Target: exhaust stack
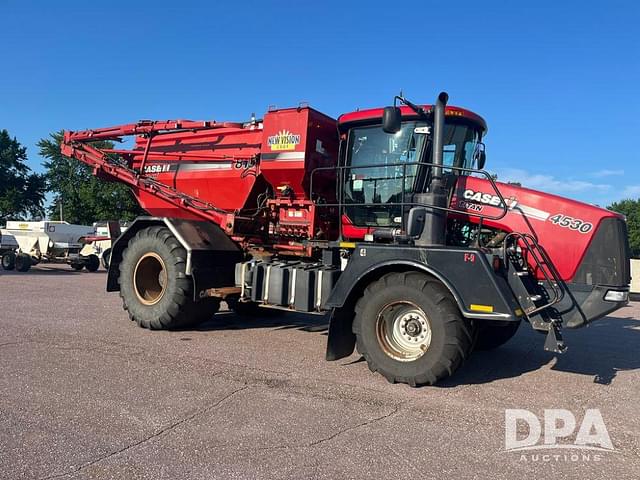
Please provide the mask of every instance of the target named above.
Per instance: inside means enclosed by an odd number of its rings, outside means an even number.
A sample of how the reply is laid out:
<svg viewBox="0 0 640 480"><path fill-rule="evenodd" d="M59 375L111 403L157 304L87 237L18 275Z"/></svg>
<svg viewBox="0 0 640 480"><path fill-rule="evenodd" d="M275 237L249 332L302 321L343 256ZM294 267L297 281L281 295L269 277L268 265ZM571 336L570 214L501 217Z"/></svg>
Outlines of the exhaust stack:
<svg viewBox="0 0 640 480"><path fill-rule="evenodd" d="M445 108L449 97L446 92L441 92L438 96L433 109L433 137L432 150L433 178L442 178L444 128L444 118Z"/></svg>
<svg viewBox="0 0 640 480"><path fill-rule="evenodd" d="M424 228L414 244L421 246L444 246L446 242L446 211L441 209L447 207L448 195L442 176L443 170L444 121L446 104L449 98L447 92L441 92L438 96L432 111L433 113L432 166L431 182L427 192L415 194L415 202L426 205L430 205L437 208L424 207Z"/></svg>

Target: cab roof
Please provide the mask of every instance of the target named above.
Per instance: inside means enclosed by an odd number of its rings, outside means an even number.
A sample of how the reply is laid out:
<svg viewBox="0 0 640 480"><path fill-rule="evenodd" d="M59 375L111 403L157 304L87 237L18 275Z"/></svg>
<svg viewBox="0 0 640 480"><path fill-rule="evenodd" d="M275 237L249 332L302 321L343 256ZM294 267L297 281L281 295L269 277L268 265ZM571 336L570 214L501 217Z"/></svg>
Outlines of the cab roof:
<svg viewBox="0 0 640 480"><path fill-rule="evenodd" d="M375 108L371 109L361 110L343 114L338 117L338 125L341 127L353 123L370 123L371 120L382 119L383 108ZM484 136L488 130L486 121L482 117L471 111L460 107L452 106L447 106L445 110L445 117L455 117L468 120L481 128ZM409 106L400 106L403 119L407 119L418 118L418 116ZM433 105L420 105L429 113L433 110Z"/></svg>

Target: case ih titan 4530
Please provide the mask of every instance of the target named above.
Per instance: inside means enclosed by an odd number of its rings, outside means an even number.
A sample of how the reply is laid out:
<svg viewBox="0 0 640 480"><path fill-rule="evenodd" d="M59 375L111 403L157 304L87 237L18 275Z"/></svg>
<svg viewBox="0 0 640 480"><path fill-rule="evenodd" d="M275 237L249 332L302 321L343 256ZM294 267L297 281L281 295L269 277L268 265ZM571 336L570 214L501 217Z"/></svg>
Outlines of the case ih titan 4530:
<svg viewBox="0 0 640 480"><path fill-rule="evenodd" d="M565 349L560 329L581 327L627 304L630 278L629 251L624 217L601 208L549 194L494 181L484 169L486 121L468 110L447 106L448 94L440 93L434 106L418 106L399 96L393 100L398 106L347 113L336 120L308 107L271 110L262 119L241 123L206 121L153 121L64 134L62 152L91 166L97 177L130 185L141 206L153 216L138 218L113 244L106 290L119 291L130 317L141 326L154 329L185 327L210 318L224 299L238 314L258 314L260 305L303 312L331 312L326 359L333 360L350 355L356 346L371 368L392 381L413 385L432 384L452 374L474 348L493 349L511 339L522 320L546 335L545 349L559 353ZM92 141L116 140L135 135L134 149L97 149Z"/></svg>

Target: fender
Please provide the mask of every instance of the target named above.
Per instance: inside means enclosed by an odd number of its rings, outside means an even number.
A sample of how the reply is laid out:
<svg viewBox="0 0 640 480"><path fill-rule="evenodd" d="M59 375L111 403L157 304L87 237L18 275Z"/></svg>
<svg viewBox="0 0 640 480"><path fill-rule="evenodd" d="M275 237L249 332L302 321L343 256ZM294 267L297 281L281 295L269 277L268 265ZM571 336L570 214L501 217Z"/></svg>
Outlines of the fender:
<svg viewBox="0 0 640 480"><path fill-rule="evenodd" d="M370 245L358 244L355 249L346 267L331 293L326 306L332 309L330 321L326 356L327 360L335 360L352 354L355 338L351 331L354 304L362 294L367 285L389 272L419 271L438 279L450 292L462 314L468 318L483 320L519 321L522 313L506 281L494 273L484 253L477 249L467 249L432 247L408 247L398 248L392 245Z"/></svg>
<svg viewBox="0 0 640 480"><path fill-rule="evenodd" d="M483 252L476 249L427 248L422 247L404 248L400 249L387 246L358 245L350 260L331 293L326 304L327 308L342 308L354 294L359 296L367 284L388 272L413 270L421 271L438 279L449 291L455 300L462 314L468 318L506 321L519 319L514 313L519 307L505 281L494 273ZM486 309L474 309L473 305L491 305L491 312Z"/></svg>
<svg viewBox="0 0 640 480"><path fill-rule="evenodd" d="M197 293L204 289L234 285L234 275L235 263L242 261L242 253L238 247L223 231L219 226L211 222L175 218L157 217L138 217L117 239L112 246L107 281L107 292L120 291L119 278L120 271L119 266L122 259L122 255L127 246L130 239L140 230L153 226L164 226L170 230L187 253L186 266L186 274L191 277L194 283L194 300L198 299Z"/></svg>

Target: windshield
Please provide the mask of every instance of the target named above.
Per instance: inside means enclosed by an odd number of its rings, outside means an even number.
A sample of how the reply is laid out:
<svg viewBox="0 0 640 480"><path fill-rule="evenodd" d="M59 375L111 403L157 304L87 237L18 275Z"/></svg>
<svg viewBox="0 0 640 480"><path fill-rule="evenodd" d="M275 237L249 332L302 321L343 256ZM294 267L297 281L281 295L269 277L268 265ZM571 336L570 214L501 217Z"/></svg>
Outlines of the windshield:
<svg viewBox="0 0 640 480"><path fill-rule="evenodd" d="M360 205L347 207L346 212L355 225L370 226L400 226L401 220L402 205L388 205L410 202L410 194L417 190L415 186L418 176L425 182L426 175L419 170L417 162L431 162L429 144L430 137L427 123L419 121L403 122L401 129L396 134L385 133L379 125L355 128L350 131L347 149L346 166L351 167L345 171L344 186L344 203ZM467 125L450 123L445 125L443 162L445 166L469 167L473 165L474 152L480 137L477 130ZM452 173L451 169L444 168L444 173Z"/></svg>
<svg viewBox="0 0 640 480"><path fill-rule="evenodd" d="M472 168L474 163L474 154L480 138L479 132L475 129L463 124L445 124L443 155L443 164L446 166L452 166L468 168ZM460 172L461 175L466 175L468 172ZM444 171L451 171L450 169Z"/></svg>

